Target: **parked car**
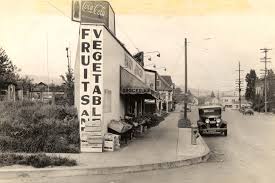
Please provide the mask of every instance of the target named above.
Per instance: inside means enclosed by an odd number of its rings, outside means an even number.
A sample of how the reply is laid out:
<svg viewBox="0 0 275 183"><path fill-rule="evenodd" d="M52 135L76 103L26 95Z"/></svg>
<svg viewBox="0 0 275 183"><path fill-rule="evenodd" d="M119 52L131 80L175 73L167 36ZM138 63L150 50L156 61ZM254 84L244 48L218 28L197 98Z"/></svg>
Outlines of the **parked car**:
<svg viewBox="0 0 275 183"><path fill-rule="evenodd" d="M240 110L241 113L244 114L245 108L246 107L241 107Z"/></svg>
<svg viewBox="0 0 275 183"><path fill-rule="evenodd" d="M254 115L254 112L252 108L245 108L243 114L246 115Z"/></svg>
<svg viewBox="0 0 275 183"><path fill-rule="evenodd" d="M225 136L227 136L227 123L226 121L222 119L222 107L220 106L201 106L203 107L199 107L198 112L199 110L199 119L197 122L198 129L200 134L203 135L203 134L217 132L222 134Z"/></svg>

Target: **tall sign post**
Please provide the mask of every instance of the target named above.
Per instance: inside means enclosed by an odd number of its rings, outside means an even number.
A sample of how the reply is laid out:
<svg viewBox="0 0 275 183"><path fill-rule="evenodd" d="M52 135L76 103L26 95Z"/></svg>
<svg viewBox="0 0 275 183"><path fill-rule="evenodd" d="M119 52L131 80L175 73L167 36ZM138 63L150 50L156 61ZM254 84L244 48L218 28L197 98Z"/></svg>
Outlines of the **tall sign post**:
<svg viewBox="0 0 275 183"><path fill-rule="evenodd" d="M184 109L184 119L187 120L187 101L188 103L187 96L187 38L185 38L185 94Z"/></svg>
<svg viewBox="0 0 275 183"><path fill-rule="evenodd" d="M76 81L75 82L75 103L77 107L80 126L80 148L81 152L103 152L103 118L104 120L103 111L104 98L103 77L103 63L104 59L103 52L103 43L104 25L111 33L115 34L115 15L110 5L107 1L73 0L72 5L72 21L80 22L80 33L79 37L75 70Z"/></svg>
<svg viewBox="0 0 275 183"><path fill-rule="evenodd" d="M81 25L80 28L80 86L79 84L80 97L79 114L81 130L80 132L81 138L81 152L102 152L102 138L103 108L103 53L103 28L93 25Z"/></svg>

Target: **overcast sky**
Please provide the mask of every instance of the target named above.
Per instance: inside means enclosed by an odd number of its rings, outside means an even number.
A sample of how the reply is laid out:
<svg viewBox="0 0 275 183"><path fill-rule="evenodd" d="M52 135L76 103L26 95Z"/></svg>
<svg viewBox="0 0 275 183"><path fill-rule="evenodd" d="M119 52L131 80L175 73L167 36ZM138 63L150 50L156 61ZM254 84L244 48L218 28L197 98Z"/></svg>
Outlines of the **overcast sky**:
<svg viewBox="0 0 275 183"><path fill-rule="evenodd" d="M152 56L152 61L145 60L145 64L154 64L158 67L166 66L167 72L159 70L161 74L171 75L177 85L184 85L184 37L188 38L188 52L189 86L193 88L220 90L234 90L235 81L238 77L236 70L240 60L244 76L251 69L256 69L258 74L263 65L259 60L262 54L259 49L265 47L274 48L268 55L275 58L275 26L274 20L275 12L275 2L267 0L203 0L162 0L148 0L133 1L111 0L116 16L117 37L124 43L131 53L136 53L137 49L145 51L153 51L158 50L161 54L160 58ZM29 0L21 1L9 0L0 5L6 8L0 12L1 21L0 28L0 46L4 48L14 63L22 69L21 74L28 74L46 76L48 70L51 77L57 77L66 71L66 47L70 45L73 62L75 57L78 35L79 24L70 20L70 0L53 0L48 2L44 0ZM47 50L46 52L47 38L48 36L48 59L49 67L47 71ZM274 62L267 67L275 69Z"/></svg>

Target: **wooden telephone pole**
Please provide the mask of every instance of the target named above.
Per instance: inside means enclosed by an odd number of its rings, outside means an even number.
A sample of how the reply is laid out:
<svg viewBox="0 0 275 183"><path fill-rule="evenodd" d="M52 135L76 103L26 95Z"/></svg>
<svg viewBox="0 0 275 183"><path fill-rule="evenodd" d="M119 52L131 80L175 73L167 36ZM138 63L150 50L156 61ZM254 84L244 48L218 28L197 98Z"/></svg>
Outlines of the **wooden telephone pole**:
<svg viewBox="0 0 275 183"><path fill-rule="evenodd" d="M187 38L185 38L185 95L184 110L184 119L187 120Z"/></svg>
<svg viewBox="0 0 275 183"><path fill-rule="evenodd" d="M239 93L239 109L241 109L241 102L242 104L241 99L241 94L243 81L242 83L241 78L241 74L240 73L244 70L241 70L240 62L239 61L238 70L236 70L238 73L238 80L236 81L238 93Z"/></svg>
<svg viewBox="0 0 275 183"><path fill-rule="evenodd" d="M268 72L267 68L267 64L271 58L268 58L267 56L267 52L273 49L264 48L259 50L263 51L264 55L263 59L262 57L261 59L261 63L262 61L265 65L265 69L263 70L264 72L264 100L265 112L267 112L267 102L268 104L267 99L267 70Z"/></svg>

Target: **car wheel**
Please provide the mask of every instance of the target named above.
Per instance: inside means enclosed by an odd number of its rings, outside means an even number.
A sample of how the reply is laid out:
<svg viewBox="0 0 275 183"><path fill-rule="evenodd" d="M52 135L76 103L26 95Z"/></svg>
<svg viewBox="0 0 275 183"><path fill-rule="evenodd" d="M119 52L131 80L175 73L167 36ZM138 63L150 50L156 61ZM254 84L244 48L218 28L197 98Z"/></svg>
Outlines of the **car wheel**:
<svg viewBox="0 0 275 183"><path fill-rule="evenodd" d="M227 131L228 130L224 131L224 136L227 136Z"/></svg>
<svg viewBox="0 0 275 183"><path fill-rule="evenodd" d="M203 136L203 132L200 130L199 129L199 133L202 137Z"/></svg>

